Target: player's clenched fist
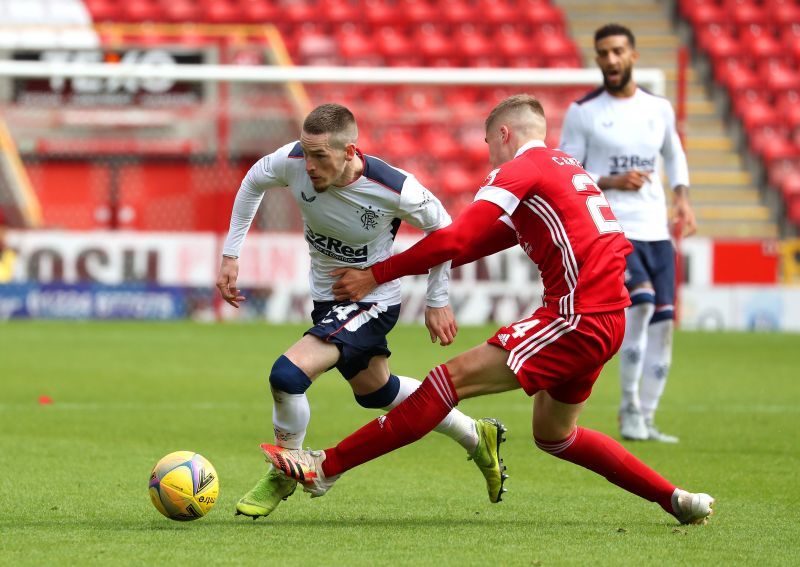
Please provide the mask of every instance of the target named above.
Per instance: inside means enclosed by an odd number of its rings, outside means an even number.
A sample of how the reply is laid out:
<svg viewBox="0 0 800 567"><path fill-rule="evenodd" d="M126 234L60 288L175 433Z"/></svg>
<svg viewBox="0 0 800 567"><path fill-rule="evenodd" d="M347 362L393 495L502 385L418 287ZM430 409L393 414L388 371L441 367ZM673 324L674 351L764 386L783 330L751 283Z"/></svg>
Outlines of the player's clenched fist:
<svg viewBox="0 0 800 567"><path fill-rule="evenodd" d="M363 270L348 268L341 268L330 272L333 277L339 277L338 281L334 284L332 289L335 299L339 301L347 300L354 301L359 301L377 286L377 283L370 268Z"/></svg>
<svg viewBox="0 0 800 567"><path fill-rule="evenodd" d="M240 303L246 299L236 287L239 269L238 264L238 259L229 257L223 257L217 282L217 287L223 299L232 306L238 308Z"/></svg>
<svg viewBox="0 0 800 567"><path fill-rule="evenodd" d="M646 182L650 180L650 172L635 170L631 170L624 173L614 176L614 182L611 188L629 191L638 191Z"/></svg>

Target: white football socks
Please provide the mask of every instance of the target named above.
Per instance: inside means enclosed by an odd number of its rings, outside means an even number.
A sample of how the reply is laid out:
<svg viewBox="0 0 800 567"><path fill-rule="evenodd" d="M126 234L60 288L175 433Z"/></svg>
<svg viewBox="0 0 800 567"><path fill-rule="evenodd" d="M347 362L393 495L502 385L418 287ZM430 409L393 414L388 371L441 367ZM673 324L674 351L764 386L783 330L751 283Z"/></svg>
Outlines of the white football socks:
<svg viewBox="0 0 800 567"><path fill-rule="evenodd" d="M644 356L642 381L640 387L639 397L643 415L648 424L652 421L665 387L671 363L674 321L670 319L656 322L650 325L647 330L647 345Z"/></svg>
<svg viewBox="0 0 800 567"><path fill-rule="evenodd" d="M624 337L620 350L620 374L621 396L621 407L626 407L632 404L639 408L639 382L643 368L645 347L647 339L647 328L655 309L654 303L645 302L630 306L626 310L626 325Z"/></svg>
<svg viewBox="0 0 800 567"><path fill-rule="evenodd" d="M478 434L476 429L474 420L457 409L453 408L447 415L433 430L449 437L458 443L471 455L475 450L478 443ZM383 409L388 411L398 405L420 386L421 382L413 378L398 375L400 382L400 388L396 397L391 404Z"/></svg>
<svg viewBox="0 0 800 567"><path fill-rule="evenodd" d="M291 449L301 449L310 419L310 408L306 394L291 394L272 388L273 406L272 418L276 445Z"/></svg>

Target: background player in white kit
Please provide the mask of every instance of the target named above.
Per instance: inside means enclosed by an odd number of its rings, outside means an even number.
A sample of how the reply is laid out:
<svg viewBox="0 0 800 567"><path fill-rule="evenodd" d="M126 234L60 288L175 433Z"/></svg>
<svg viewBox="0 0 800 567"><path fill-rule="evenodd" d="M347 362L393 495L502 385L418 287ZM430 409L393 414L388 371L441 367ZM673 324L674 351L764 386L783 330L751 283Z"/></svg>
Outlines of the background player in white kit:
<svg viewBox="0 0 800 567"><path fill-rule="evenodd" d="M620 370L622 395L620 411L620 434L625 439L677 442L679 438L661 433L655 426L654 415L665 386L671 362L675 288L675 252L670 237L666 201L660 177L662 158L673 190L673 219L687 236L695 232L696 222L688 197L689 176L687 162L676 129L674 112L668 100L654 95L639 87L632 78L633 67L638 57L632 32L624 26L610 23L595 32L596 62L603 73L604 86L593 91L570 106L564 120L560 149L580 160L605 194L634 249L627 259L626 280L632 303L626 313L626 331L620 353Z"/></svg>
<svg viewBox="0 0 800 567"><path fill-rule="evenodd" d="M452 221L440 201L407 172L397 169L374 157L362 154L356 147L358 132L354 116L346 107L336 104L321 104L305 118L301 138L258 160L245 176L235 200L217 285L224 300L236 307L245 299L237 288L238 257L245 236L267 188L289 187L301 210L311 259L310 285L314 308L311 315L314 325L274 363L269 378L273 399L273 422L276 445L300 451L311 415L305 391L321 373L336 367L352 387L356 401L365 408L388 409L397 405L420 385L416 379L390 374L386 336L398 320L401 296L400 281L387 282L359 302L334 301L331 271L337 268L367 266L389 257L401 219L428 233L448 225ZM504 428L498 421L488 418L474 420L455 409L435 428L461 444L478 466L487 481L490 499L503 482L498 450ZM456 335L456 324L448 302L449 263L429 270L426 321L432 340L448 346ZM237 504L237 513L255 518L268 515L295 490L296 482L270 469Z"/></svg>

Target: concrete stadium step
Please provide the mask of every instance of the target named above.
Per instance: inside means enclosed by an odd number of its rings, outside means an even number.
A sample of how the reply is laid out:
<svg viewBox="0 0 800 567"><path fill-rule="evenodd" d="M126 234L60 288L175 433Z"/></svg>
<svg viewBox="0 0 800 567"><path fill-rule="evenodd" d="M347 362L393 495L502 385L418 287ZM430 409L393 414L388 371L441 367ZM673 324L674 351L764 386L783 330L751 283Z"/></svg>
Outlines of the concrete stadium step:
<svg viewBox="0 0 800 567"><path fill-rule="evenodd" d="M716 116L705 116L704 115L687 117L686 127L687 133L699 136L711 136L728 137L728 127L722 119Z"/></svg>
<svg viewBox="0 0 800 567"><path fill-rule="evenodd" d="M733 143L731 139L717 136L707 137L701 137L689 137L686 142L686 149L690 152L697 150L733 151Z"/></svg>
<svg viewBox="0 0 800 567"><path fill-rule="evenodd" d="M756 238L771 239L778 238L779 234L777 225L773 222L745 222L736 221L732 222L701 222L698 226L697 235L712 238Z"/></svg>
<svg viewBox="0 0 800 567"><path fill-rule="evenodd" d="M700 186L704 185L709 186L744 187L748 187L753 186L753 182L752 175L746 171L736 170L720 171L694 170L690 172L691 180L693 186Z"/></svg>
<svg viewBox="0 0 800 567"><path fill-rule="evenodd" d="M697 169L714 170L727 170L734 169L739 170L744 166L741 157L737 154L729 152L707 152L689 151L687 154L690 172ZM693 135L690 129L689 136Z"/></svg>
<svg viewBox="0 0 800 567"><path fill-rule="evenodd" d="M697 203L694 208L698 221L710 220L729 221L769 221L771 217L771 211L766 207L762 205L749 205L739 206L728 204L723 206L717 205L709 205Z"/></svg>
<svg viewBox="0 0 800 567"><path fill-rule="evenodd" d="M704 205L702 206L713 205L720 206L725 204L758 206L761 205L760 196L758 190L754 188L736 189L716 187L712 188L704 187L698 188L693 186L690 191L691 201L696 206Z"/></svg>

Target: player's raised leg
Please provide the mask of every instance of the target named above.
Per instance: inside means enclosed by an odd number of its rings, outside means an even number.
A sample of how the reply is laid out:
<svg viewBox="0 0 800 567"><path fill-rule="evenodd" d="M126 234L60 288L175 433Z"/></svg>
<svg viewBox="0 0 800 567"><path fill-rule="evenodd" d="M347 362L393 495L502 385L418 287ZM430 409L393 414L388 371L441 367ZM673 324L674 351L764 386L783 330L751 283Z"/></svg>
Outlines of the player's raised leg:
<svg viewBox="0 0 800 567"><path fill-rule="evenodd" d="M315 337L306 335L290 348L285 355L281 355L273 365L269 378L273 401L272 420L276 445L290 451L300 451L310 418L310 409L305 392L320 373L334 364L338 355L338 349L333 345L327 344ZM254 519L271 514L280 503L294 493L297 482L293 479L287 477L270 465L269 470L236 504L237 515L242 514Z"/></svg>
<svg viewBox="0 0 800 567"><path fill-rule="evenodd" d="M474 419L453 408L433 430L443 434L460 444L468 452L468 459L474 462L484 477L490 501L494 503L500 501L502 485L506 477L503 462L500 456L500 446L505 440L506 427L496 418L486 418ZM398 393L394 400L381 408L388 411L397 406L421 385L420 381L410 377L398 376L399 388Z"/></svg>
<svg viewBox="0 0 800 567"><path fill-rule="evenodd" d="M519 388L519 383L505 364L506 352L487 344L482 344L448 362L433 369L419 387L405 401L385 415L369 423L345 439L336 446L322 451L316 462L306 462L298 463L285 451L281 460L271 458L272 462L286 474L297 479L332 478L354 467L420 439L445 418L461 398L506 391ZM493 487L495 492L489 496L493 502L499 501L503 490L504 475L502 462L498 457L485 465L500 479ZM265 451L270 454L268 446Z"/></svg>
<svg viewBox="0 0 800 567"><path fill-rule="evenodd" d="M703 523L713 512L714 499L705 494L692 494L678 488L627 451L619 442L600 432L577 426L578 417L583 407L583 403L575 404L562 403L555 399L546 391L540 391L535 396L533 425L535 444L542 450L552 455L579 465L601 475L614 484L649 501L658 503L665 511L673 515L682 523Z"/></svg>

